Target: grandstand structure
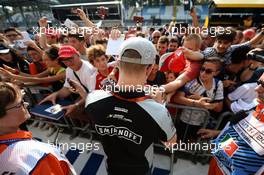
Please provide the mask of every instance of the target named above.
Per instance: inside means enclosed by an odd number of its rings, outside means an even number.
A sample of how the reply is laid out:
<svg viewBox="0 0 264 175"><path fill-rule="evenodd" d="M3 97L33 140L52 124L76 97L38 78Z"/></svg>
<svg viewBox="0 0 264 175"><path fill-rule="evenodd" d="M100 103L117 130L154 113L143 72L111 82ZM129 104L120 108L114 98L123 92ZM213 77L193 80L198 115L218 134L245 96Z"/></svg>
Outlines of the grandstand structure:
<svg viewBox="0 0 264 175"><path fill-rule="evenodd" d="M2 28L6 28L7 26L22 27L28 28L29 27L35 26L38 24L36 23L40 17L45 15L46 16L51 17L49 6L53 4L59 4L60 2L56 0L18 0L20 1L14 0L0 0L0 27Z"/></svg>

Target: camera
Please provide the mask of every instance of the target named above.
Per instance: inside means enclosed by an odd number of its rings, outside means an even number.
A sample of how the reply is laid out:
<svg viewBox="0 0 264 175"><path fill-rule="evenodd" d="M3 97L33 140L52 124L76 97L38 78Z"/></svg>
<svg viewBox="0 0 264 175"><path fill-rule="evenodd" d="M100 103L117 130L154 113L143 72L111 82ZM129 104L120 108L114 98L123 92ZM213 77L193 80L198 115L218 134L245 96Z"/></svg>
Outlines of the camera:
<svg viewBox="0 0 264 175"><path fill-rule="evenodd" d="M264 50L263 49L261 50L255 50L251 51L247 54L247 58L253 60L263 63L264 63Z"/></svg>

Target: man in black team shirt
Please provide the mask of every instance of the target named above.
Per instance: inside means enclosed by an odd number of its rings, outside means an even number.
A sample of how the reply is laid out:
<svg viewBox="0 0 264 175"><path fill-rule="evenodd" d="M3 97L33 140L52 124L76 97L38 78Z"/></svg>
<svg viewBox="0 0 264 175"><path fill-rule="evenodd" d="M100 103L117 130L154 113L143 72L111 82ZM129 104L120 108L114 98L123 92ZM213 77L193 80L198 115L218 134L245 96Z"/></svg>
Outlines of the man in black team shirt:
<svg viewBox="0 0 264 175"><path fill-rule="evenodd" d="M153 141L161 140L167 144L176 143L176 130L174 126L170 115L164 105L158 103L150 97L146 95L144 91L140 90L144 88L145 83L155 61L156 50L153 44L145 38L135 37L127 40L123 43L120 50L119 79L116 85L108 87L108 90L100 90L92 92L87 96L86 103L86 113L92 119L96 131L100 136L103 147L107 157L107 170L109 175L144 175L152 173L150 169L152 162L146 156L147 150L152 148ZM154 92L158 96L162 93L158 90ZM153 157L153 150L150 157Z"/></svg>

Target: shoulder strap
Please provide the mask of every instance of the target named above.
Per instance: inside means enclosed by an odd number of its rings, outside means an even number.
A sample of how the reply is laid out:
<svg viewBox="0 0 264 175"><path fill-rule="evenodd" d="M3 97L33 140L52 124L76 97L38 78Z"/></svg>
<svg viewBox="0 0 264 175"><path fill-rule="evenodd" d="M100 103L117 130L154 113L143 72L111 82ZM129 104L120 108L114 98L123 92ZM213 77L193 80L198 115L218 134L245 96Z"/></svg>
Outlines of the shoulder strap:
<svg viewBox="0 0 264 175"><path fill-rule="evenodd" d="M220 79L214 78L215 83L215 87L213 93L213 99L211 100L215 100L216 94L218 88L218 84L219 80Z"/></svg>
<svg viewBox="0 0 264 175"><path fill-rule="evenodd" d="M206 90L204 90L201 94L201 96L207 97ZM198 76L197 78L196 78L198 83L202 86L202 82L200 80Z"/></svg>
<svg viewBox="0 0 264 175"><path fill-rule="evenodd" d="M83 84L78 76L74 70L73 72L75 76L83 87L88 94L89 92L89 91L87 87L83 85Z"/></svg>
<svg viewBox="0 0 264 175"><path fill-rule="evenodd" d="M216 92L217 92L219 79L215 78L214 77L215 87L213 91L213 96L212 100L215 100ZM202 96L207 97L206 90L202 93ZM199 78L197 78L198 83L201 85L202 84Z"/></svg>

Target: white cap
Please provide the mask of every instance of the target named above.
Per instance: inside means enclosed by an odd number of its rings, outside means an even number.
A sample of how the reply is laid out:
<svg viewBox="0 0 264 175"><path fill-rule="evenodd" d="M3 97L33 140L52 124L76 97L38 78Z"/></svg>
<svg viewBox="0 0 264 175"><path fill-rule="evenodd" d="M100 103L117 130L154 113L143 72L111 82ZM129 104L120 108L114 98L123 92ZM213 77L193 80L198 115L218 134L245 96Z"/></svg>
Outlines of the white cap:
<svg viewBox="0 0 264 175"><path fill-rule="evenodd" d="M146 65L150 64L154 64L157 53L156 49L152 43L148 40L144 38L140 37L133 37L124 41L120 47L119 54L120 61L125 62L139 64ZM129 49L134 50L138 52L139 53L141 57L140 59L138 58L126 57L122 56L126 50L128 50Z"/></svg>
<svg viewBox="0 0 264 175"><path fill-rule="evenodd" d="M7 47L2 43L0 43L0 54L5 54L9 52L11 50Z"/></svg>

